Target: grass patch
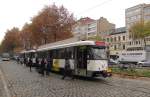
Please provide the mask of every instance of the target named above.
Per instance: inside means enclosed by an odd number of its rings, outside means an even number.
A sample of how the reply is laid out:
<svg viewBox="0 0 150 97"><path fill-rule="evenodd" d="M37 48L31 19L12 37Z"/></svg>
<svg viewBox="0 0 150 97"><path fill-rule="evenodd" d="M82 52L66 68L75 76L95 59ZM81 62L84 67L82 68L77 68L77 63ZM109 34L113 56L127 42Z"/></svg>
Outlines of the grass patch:
<svg viewBox="0 0 150 97"><path fill-rule="evenodd" d="M125 75L133 76L142 77L149 77L150 79L150 69L141 69L143 68L139 69L132 69L134 68L130 69L131 68L127 69L122 69L118 67L112 67L114 68L110 68L112 69L112 73L120 74Z"/></svg>

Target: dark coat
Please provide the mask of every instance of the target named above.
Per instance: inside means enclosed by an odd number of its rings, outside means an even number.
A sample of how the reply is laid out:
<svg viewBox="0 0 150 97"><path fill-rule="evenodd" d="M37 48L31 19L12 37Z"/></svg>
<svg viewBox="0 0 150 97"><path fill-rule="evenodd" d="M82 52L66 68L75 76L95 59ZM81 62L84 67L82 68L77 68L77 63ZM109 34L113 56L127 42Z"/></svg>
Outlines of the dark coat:
<svg viewBox="0 0 150 97"><path fill-rule="evenodd" d="M24 64L27 64L27 60L28 59L24 58Z"/></svg>
<svg viewBox="0 0 150 97"><path fill-rule="evenodd" d="M63 69L68 70L72 69L70 68L70 64L69 59L66 59L65 62L65 68Z"/></svg>
<svg viewBox="0 0 150 97"><path fill-rule="evenodd" d="M41 64L41 69L45 69L45 67L46 63L45 63L44 59L42 59Z"/></svg>
<svg viewBox="0 0 150 97"><path fill-rule="evenodd" d="M32 66L32 59L30 57L29 61L29 65Z"/></svg>

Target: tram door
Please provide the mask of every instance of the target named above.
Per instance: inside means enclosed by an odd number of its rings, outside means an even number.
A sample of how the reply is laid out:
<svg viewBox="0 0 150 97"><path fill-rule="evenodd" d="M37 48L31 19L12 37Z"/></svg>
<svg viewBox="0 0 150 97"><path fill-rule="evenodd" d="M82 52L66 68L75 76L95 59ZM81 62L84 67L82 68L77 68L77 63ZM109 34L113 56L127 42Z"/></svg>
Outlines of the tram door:
<svg viewBox="0 0 150 97"><path fill-rule="evenodd" d="M81 47L77 47L76 50L76 55L75 53L76 57L75 55L76 66L75 71L76 75L86 76L87 72L87 47L85 46L79 46Z"/></svg>

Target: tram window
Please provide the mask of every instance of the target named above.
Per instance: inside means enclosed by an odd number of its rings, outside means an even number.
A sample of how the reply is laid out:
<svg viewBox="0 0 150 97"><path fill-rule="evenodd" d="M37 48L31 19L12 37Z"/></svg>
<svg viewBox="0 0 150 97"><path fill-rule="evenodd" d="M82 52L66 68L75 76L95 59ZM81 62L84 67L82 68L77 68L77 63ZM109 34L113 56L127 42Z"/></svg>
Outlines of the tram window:
<svg viewBox="0 0 150 97"><path fill-rule="evenodd" d="M47 54L44 50L43 52L39 52L39 57L41 58L46 57Z"/></svg>
<svg viewBox="0 0 150 97"><path fill-rule="evenodd" d="M53 51L53 58L57 58L58 54L57 55L57 50L53 50L52 53Z"/></svg>
<svg viewBox="0 0 150 97"><path fill-rule="evenodd" d="M34 57L37 57L37 53L36 54L35 52Z"/></svg>
<svg viewBox="0 0 150 97"><path fill-rule="evenodd" d="M81 46L77 47L77 56L78 64L78 68L86 68L87 67L86 63L87 65L86 61L87 63L87 46Z"/></svg>
<svg viewBox="0 0 150 97"><path fill-rule="evenodd" d="M41 58L42 57L42 53L40 52L38 52L38 57Z"/></svg>
<svg viewBox="0 0 150 97"><path fill-rule="evenodd" d="M59 58L62 59L66 58L65 57L65 49L59 49L58 54L59 54Z"/></svg>
<svg viewBox="0 0 150 97"><path fill-rule="evenodd" d="M91 47L88 51L88 57L89 55L88 59L95 59L93 60L102 59L107 59L107 55L105 47L100 47L102 48L96 47Z"/></svg>
<svg viewBox="0 0 150 97"><path fill-rule="evenodd" d="M55 52L56 51L52 50L52 56L53 54L52 58L55 58Z"/></svg>
<svg viewBox="0 0 150 97"><path fill-rule="evenodd" d="M73 49L74 51L73 47L68 47L70 48L66 48L66 52L67 56L69 59L73 59L74 58L73 53Z"/></svg>

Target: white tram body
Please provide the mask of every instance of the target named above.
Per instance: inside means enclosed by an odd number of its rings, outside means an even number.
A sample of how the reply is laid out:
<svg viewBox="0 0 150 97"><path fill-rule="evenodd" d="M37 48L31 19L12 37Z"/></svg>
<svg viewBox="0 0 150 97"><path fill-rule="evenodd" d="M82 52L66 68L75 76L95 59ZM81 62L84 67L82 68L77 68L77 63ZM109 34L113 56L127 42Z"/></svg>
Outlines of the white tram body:
<svg viewBox="0 0 150 97"><path fill-rule="evenodd" d="M98 42L92 41L77 41L79 42L75 42L66 44L52 45L45 47L39 47L39 49L37 49L37 52L52 51L50 50L64 49L64 48L66 49L72 47L73 47L74 50L81 47L81 49L85 47L85 48L88 47L93 49L93 53L95 51L93 54L94 57L94 54L98 54L95 56L100 57L97 59L98 58L92 59L94 58L88 58L91 55L85 54L87 55L82 54L81 53L77 51L73 51L69 58L70 63L71 67L71 68L75 73L76 75L87 76L98 76L100 75L105 76L109 76L111 72L112 71L108 68L108 64L107 53L106 46L105 42L96 41ZM53 61L53 67L58 69L54 69L54 70L58 71L64 68L65 64L65 58L54 58ZM81 56L83 60L80 60ZM101 56L103 58L100 58ZM79 57L78 55L79 53ZM86 58L84 57L88 57ZM84 62L85 61L87 62Z"/></svg>
<svg viewBox="0 0 150 97"><path fill-rule="evenodd" d="M24 63L24 58L26 58L26 62L29 63L29 59L30 57L32 61L35 56L36 50L26 50L28 51L25 50L21 52L20 53L20 58L19 56L20 63L24 64L22 63Z"/></svg>
<svg viewBox="0 0 150 97"><path fill-rule="evenodd" d="M69 43L64 44L66 43L57 44L57 41L56 43L52 43L48 45L41 46L40 45L36 51L28 51L23 53L28 53L32 52L37 53L38 58L40 59L44 57L50 56L50 57L52 60L51 69L54 71L59 72L63 72L65 65L65 59L66 57L69 59L70 65L72 72L74 72L74 75L90 77L95 77L100 76L107 77L111 76L111 71L109 67L108 69L107 47L105 43L106 42L96 41L79 41L75 42Z"/></svg>

